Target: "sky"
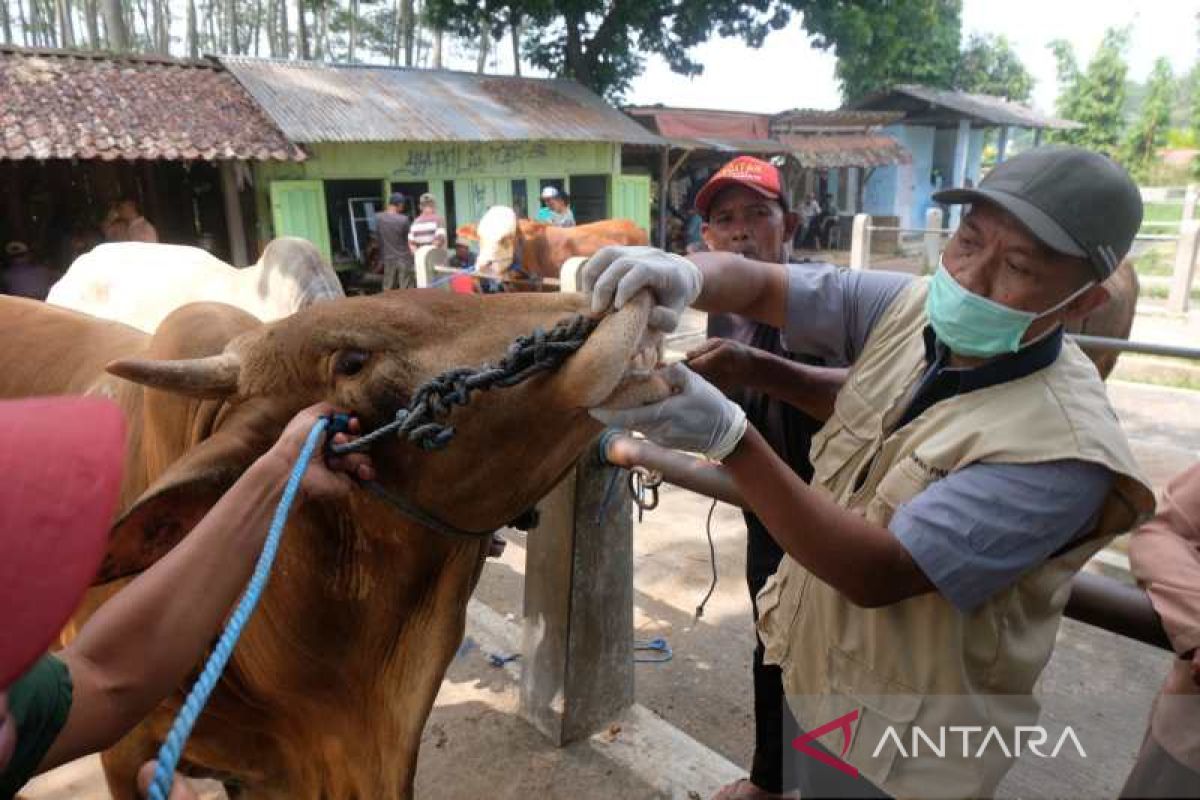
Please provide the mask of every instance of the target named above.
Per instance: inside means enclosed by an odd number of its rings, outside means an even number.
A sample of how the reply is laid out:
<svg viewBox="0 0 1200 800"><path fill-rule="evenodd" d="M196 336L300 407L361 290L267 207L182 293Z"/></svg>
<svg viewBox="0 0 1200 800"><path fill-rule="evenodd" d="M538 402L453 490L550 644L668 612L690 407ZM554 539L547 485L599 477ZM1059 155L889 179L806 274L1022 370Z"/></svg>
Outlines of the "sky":
<svg viewBox="0 0 1200 800"><path fill-rule="evenodd" d="M1035 80L1031 104L1043 111L1053 112L1056 91L1054 59L1045 43L1060 37L1072 43L1082 68L1086 65L1108 27L1132 24L1131 44L1126 54L1131 80L1145 80L1158 56L1167 56L1177 74L1190 69L1200 48L1195 15L1200 9L1199 0L963 0L963 38L974 32L1005 35ZM799 24L795 23L768 36L761 50L753 50L737 40L716 39L694 49L693 56L706 67L703 75L692 79L672 73L661 58L652 57L644 74L634 81L626 99L633 104L653 104L763 112L774 112L789 108L834 108L840 105L840 92L834 75L835 57L812 47Z"/></svg>

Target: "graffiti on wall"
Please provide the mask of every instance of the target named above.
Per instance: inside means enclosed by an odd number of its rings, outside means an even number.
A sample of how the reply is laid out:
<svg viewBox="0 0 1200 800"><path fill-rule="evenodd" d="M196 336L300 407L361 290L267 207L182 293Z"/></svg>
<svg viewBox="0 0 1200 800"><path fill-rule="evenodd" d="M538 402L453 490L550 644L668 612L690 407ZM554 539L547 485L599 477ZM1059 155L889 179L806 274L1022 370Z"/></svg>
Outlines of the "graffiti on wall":
<svg viewBox="0 0 1200 800"><path fill-rule="evenodd" d="M506 175L548 170L547 160L551 158L552 145L542 142L493 142L495 143L413 144L406 146L406 154L397 168L392 171L391 178L396 179L411 176L419 178L434 177L453 177L461 175Z"/></svg>

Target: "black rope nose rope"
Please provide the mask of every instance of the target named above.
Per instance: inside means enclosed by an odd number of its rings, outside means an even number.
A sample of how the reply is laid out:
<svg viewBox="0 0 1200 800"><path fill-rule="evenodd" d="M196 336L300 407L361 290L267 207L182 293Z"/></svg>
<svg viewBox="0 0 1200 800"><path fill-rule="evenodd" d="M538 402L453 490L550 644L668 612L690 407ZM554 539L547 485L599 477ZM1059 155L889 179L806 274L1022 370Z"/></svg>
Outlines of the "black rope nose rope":
<svg viewBox="0 0 1200 800"><path fill-rule="evenodd" d="M442 449L455 437L455 427L436 421L448 414L456 406L467 406L475 392L514 386L541 372L555 369L585 343L598 324L598 320L575 315L559 322L548 332L538 328L528 335L520 336L511 343L505 356L496 365L486 364L479 367L451 369L427 381L416 390L406 408L399 410L392 421L349 443L330 445L331 453L338 454L366 451L377 441L391 434L402 436L427 451Z"/></svg>

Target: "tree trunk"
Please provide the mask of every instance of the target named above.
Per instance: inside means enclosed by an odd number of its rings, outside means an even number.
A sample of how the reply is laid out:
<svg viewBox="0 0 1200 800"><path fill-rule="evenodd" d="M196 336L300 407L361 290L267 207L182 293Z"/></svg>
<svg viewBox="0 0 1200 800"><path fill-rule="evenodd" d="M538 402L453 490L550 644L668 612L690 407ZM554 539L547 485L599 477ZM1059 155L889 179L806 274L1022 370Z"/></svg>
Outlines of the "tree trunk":
<svg viewBox="0 0 1200 800"><path fill-rule="evenodd" d="M443 31L439 28L435 28L433 32L433 62L432 67L435 69L442 69L443 65Z"/></svg>
<svg viewBox="0 0 1200 800"><path fill-rule="evenodd" d="M92 50L97 50L101 49L102 45L99 27L98 10L97 0L84 0L83 5L83 14L88 37L88 45Z"/></svg>
<svg viewBox="0 0 1200 800"><path fill-rule="evenodd" d="M70 0L56 0L55 6L59 30L59 37L63 47L67 48L71 48L75 47L75 41Z"/></svg>
<svg viewBox="0 0 1200 800"><path fill-rule="evenodd" d="M287 0L279 0L280 45L281 53L283 58L287 59L291 58L288 6Z"/></svg>
<svg viewBox="0 0 1200 800"><path fill-rule="evenodd" d="M489 21L485 12L480 15L480 34L476 72L482 74L485 70L489 50L490 40L490 31L488 25Z"/></svg>
<svg viewBox="0 0 1200 800"><path fill-rule="evenodd" d="M194 59L198 59L200 54L198 39L197 22L195 0L188 0L186 12L186 33L185 38L188 57Z"/></svg>
<svg viewBox="0 0 1200 800"><path fill-rule="evenodd" d="M308 26L304 4L304 0L296 0L297 36L298 54L299 58L306 61L311 59L311 52L310 48Z"/></svg>
<svg viewBox="0 0 1200 800"><path fill-rule="evenodd" d="M12 28L7 0L0 0L0 30L2 32L4 44L12 44Z"/></svg>
<svg viewBox="0 0 1200 800"><path fill-rule="evenodd" d="M226 31L227 52L236 54L238 49L237 10L237 4L236 0L225 0L224 6L225 16L224 24Z"/></svg>
<svg viewBox="0 0 1200 800"><path fill-rule="evenodd" d="M401 0L401 33L403 38L404 60L405 66L413 66L413 53L415 33L414 16L414 0Z"/></svg>
<svg viewBox="0 0 1200 800"><path fill-rule="evenodd" d="M268 46L268 55L273 58L277 56L279 47L278 42L277 9L276 0L265 0L266 6L266 38Z"/></svg>
<svg viewBox="0 0 1200 800"><path fill-rule="evenodd" d="M110 49L119 52L124 52L130 49L129 32L122 11L120 0L100 0L101 8Z"/></svg>
<svg viewBox="0 0 1200 800"><path fill-rule="evenodd" d="M155 0L155 21L157 36L157 51L165 56L170 56L170 39L171 17L169 0Z"/></svg>
<svg viewBox="0 0 1200 800"><path fill-rule="evenodd" d="M354 64L355 58L355 52L357 41L357 25L359 9L359 5L358 0L350 0L350 11L347 61Z"/></svg>
<svg viewBox="0 0 1200 800"><path fill-rule="evenodd" d="M317 49L317 59L321 61L332 60L329 52L328 33L328 3L322 2L318 9L317 24L318 22Z"/></svg>
<svg viewBox="0 0 1200 800"><path fill-rule="evenodd" d="M212 51L220 51L220 46L217 35L216 12L216 0L207 0L207 7L204 16L206 21L208 37L208 46L205 50Z"/></svg>
<svg viewBox="0 0 1200 800"><path fill-rule="evenodd" d="M521 39L524 26L522 17L518 11L514 9L511 14L510 24L511 28L513 56L514 60L514 76L521 76Z"/></svg>
<svg viewBox="0 0 1200 800"><path fill-rule="evenodd" d="M589 88L593 88L592 72L583 48L580 31L583 25L583 18L568 16L565 20L567 39L567 46L565 56L566 75L573 78Z"/></svg>

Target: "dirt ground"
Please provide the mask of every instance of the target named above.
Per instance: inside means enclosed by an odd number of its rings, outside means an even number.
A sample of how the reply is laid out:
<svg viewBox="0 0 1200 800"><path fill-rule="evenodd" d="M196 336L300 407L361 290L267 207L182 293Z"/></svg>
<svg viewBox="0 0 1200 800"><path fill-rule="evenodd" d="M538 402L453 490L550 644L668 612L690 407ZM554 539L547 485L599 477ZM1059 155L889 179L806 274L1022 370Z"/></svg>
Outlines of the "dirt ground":
<svg viewBox="0 0 1200 800"><path fill-rule="evenodd" d="M674 654L669 662L637 664L637 702L736 765L748 765L753 747L750 666L753 638L744 571L744 526L739 511L719 503L711 521L719 581L702 619L693 614L710 581L710 562L704 522L711 502L689 492L664 486L660 507L635 525L635 614L633 636L639 639L666 638ZM466 648L451 667L426 731L417 780L418 796L432 798L611 798L702 797L702 791L686 788L664 793L606 756L606 744L625 735L618 730L558 751L516 715L516 668L497 669L486 664L487 645ZM1010 796L1115 797L1141 741L1150 703L1169 665L1165 653L1068 620L1062 626L1056 651L1043 677L1044 718L1073 725L1096 756L1081 762L1024 760L1007 777L1001 791ZM1142 464L1158 487L1200 454L1200 393L1114 381L1108 389ZM475 598L515 626L521 614L527 534L512 531L504 557L488 562ZM33 800L107 798L93 760L78 762L45 777L23 795ZM672 345L682 350L698 337L676 336ZM694 332L697 317L684 322Z"/></svg>

